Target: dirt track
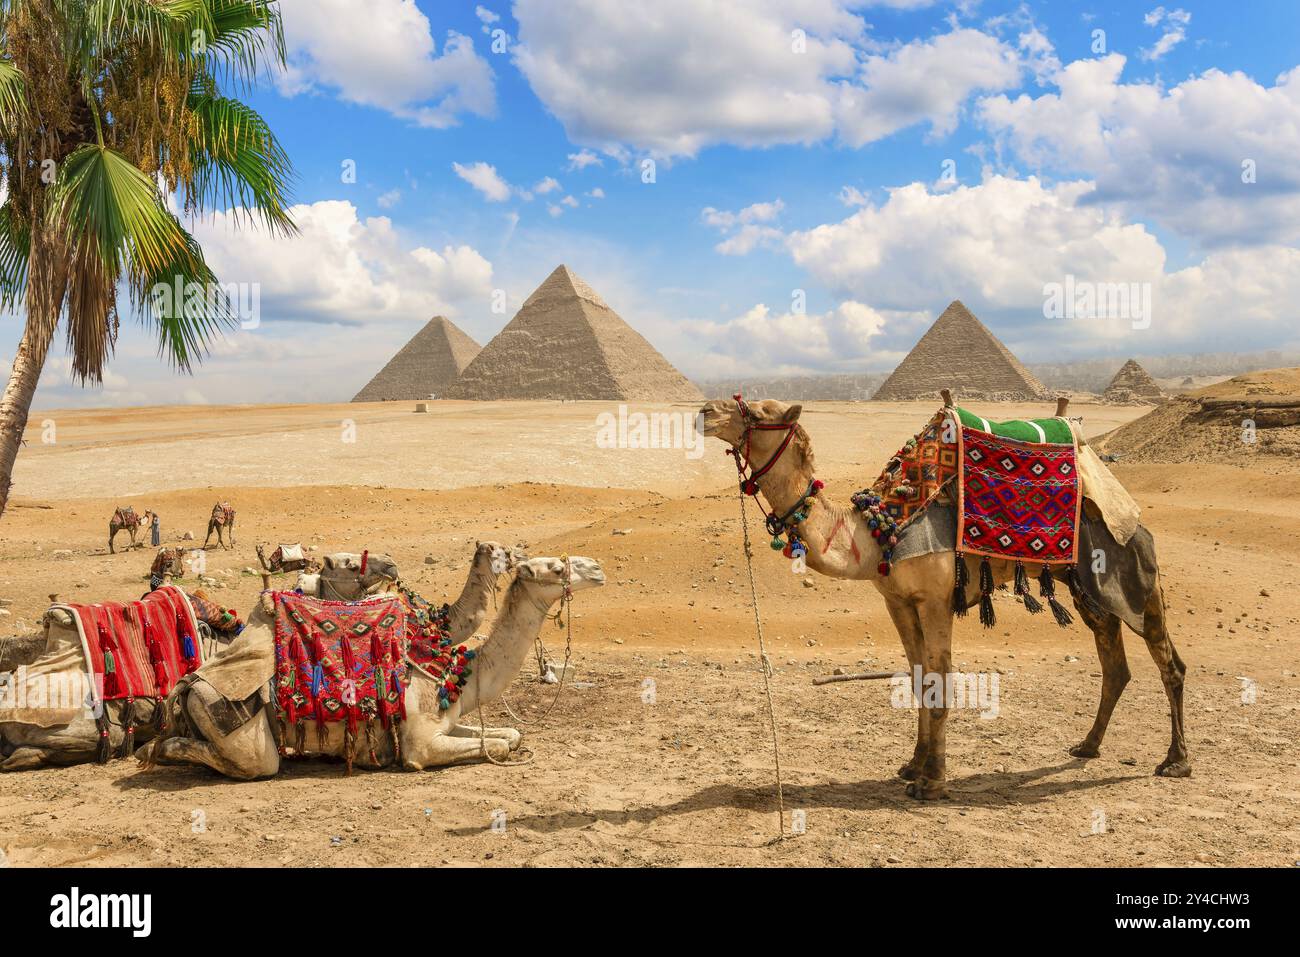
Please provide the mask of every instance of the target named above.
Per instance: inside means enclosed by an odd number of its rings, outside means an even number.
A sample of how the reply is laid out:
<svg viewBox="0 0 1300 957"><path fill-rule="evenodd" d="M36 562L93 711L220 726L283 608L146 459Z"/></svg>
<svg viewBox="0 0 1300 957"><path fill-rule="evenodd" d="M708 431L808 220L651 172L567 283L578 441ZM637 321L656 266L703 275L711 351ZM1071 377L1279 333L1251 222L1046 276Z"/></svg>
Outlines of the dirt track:
<svg viewBox="0 0 1300 957"><path fill-rule="evenodd" d="M15 864L722 864L1293 864L1300 859L1300 777L1294 742L1300 701L1300 484L1295 473L1263 476L1234 467L1117 466L1158 540L1175 643L1188 663L1187 716L1194 777L1181 781L1150 776L1168 744L1168 715L1157 673L1139 638L1127 638L1133 678L1119 706L1101 758L1085 763L1064 753L1090 726L1100 678L1090 635L1080 625L1064 631L1002 600L998 628L984 633L972 619L957 626L955 660L964 671L1000 671L1000 716L955 711L948 736L952 802L915 804L892 774L910 754L915 722L879 681L812 688L809 678L837 667L899 668L903 653L872 587L791 575L787 563L760 550L757 569L767 632L779 670L774 679L788 807L806 815L806 834L774 847L761 846L775 829L771 760L728 462L715 442L696 460L678 452L595 448L596 404L438 403L429 417L395 405L53 413L59 442L42 446L37 413L17 473L18 506L0 521L1 637L37 621L52 592L74 601L134 598L143 588L151 550L108 556L103 542L113 505L130 501L162 512L166 541L189 529L202 538L204 517L219 494L240 510L235 551L207 553L222 601L244 611L256 596L254 541L301 540L325 550L387 550L431 600L456 593L474 538L527 542L531 554L585 553L602 561L611 583L577 598L575 621L578 679L544 728L525 735L537 758L528 768L463 767L422 774L384 772L343 779L339 765L297 764L275 781L236 785L199 768L137 772L131 762L0 776L0 850ZM804 415L829 492L843 502L933 410L926 404L813 404ZM1093 435L1142 414L1142 409L1076 407ZM520 680L508 700L527 726L551 691ZM1257 702L1243 705L1239 675L1257 682ZM343 418L356 422L356 443L341 442ZM495 810L505 811L505 835L490 830ZM1002 418L1043 411L1008 405ZM512 723L498 707L488 723Z"/></svg>

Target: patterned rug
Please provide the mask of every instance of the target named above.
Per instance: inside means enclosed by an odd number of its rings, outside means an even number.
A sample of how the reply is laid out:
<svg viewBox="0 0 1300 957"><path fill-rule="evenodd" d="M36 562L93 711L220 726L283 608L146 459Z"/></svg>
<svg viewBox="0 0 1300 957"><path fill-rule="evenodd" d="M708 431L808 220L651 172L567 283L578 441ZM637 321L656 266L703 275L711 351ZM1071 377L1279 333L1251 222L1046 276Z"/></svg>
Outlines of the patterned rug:
<svg viewBox="0 0 1300 957"><path fill-rule="evenodd" d="M363 720L372 760L376 765L374 730L376 720L391 733L395 751L397 747L396 725L405 718L405 694L401 676L409 621L406 606L396 596L349 602L309 598L295 592L274 592L275 621L276 701L284 724L298 729L298 752L303 753L303 722L310 720L318 722L318 732L323 739L327 723L346 721L346 756L350 772L360 725Z"/></svg>
<svg viewBox="0 0 1300 957"><path fill-rule="evenodd" d="M72 604L64 606L76 615L84 642L92 679L102 688L102 701L142 698L162 699L168 696L178 679L202 665L201 651L196 639L197 625L184 594L173 586L165 586L146 595L142 600L128 603Z"/></svg>
<svg viewBox="0 0 1300 957"><path fill-rule="evenodd" d="M1025 562L1068 565L1076 562L1078 517L1081 502L1074 444L1029 443L999 437L964 425L961 430L960 487L958 550L963 553Z"/></svg>

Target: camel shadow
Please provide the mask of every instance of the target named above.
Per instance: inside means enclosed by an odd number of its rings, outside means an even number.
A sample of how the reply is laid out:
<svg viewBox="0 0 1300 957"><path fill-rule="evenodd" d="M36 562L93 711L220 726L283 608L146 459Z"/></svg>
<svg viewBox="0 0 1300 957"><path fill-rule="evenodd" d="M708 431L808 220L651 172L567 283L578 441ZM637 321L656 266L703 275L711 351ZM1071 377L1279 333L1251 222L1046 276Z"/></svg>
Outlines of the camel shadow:
<svg viewBox="0 0 1300 957"><path fill-rule="evenodd" d="M866 780L857 782L783 786L783 798L787 810L816 808L861 811L888 809L923 815L933 807L1001 808L1043 802L1073 792L1118 784L1146 777L1138 774L1069 781L1044 780L1059 772L1081 768L1087 763L1081 759L1073 759L1060 764L1019 772L973 774L949 783L952 798L938 802L918 801L905 795L906 783L897 778ZM721 784L709 786L675 802L623 810L569 811L511 817L511 826L546 833L580 829L600 821L612 825L649 824L662 818L717 809L738 809L766 813L776 809L776 785L741 787ZM470 836L483 832L481 826L448 830L451 835Z"/></svg>

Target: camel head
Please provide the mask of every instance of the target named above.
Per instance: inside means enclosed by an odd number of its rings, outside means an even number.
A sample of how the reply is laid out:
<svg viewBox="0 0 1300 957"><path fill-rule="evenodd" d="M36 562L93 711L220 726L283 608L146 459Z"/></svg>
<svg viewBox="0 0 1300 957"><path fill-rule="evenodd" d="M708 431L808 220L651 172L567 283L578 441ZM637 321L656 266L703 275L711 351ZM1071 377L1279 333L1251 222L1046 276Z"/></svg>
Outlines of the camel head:
<svg viewBox="0 0 1300 957"><path fill-rule="evenodd" d="M524 560L517 565L516 583L530 590L538 597L549 604L560 599L563 595L565 582L565 562L559 557L538 557ZM605 575L598 562L590 558L572 555L569 559L569 585L572 592L600 586L605 583Z"/></svg>
<svg viewBox="0 0 1300 957"><path fill-rule="evenodd" d="M517 548L513 549L495 542L477 542L473 562L476 571L502 574L513 570L518 562L527 557Z"/></svg>
<svg viewBox="0 0 1300 957"><path fill-rule="evenodd" d="M702 408L704 435L718 438L737 448L742 444L747 426L756 424L789 425L797 422L802 410L801 404L788 404L775 400L762 400L744 403L750 415L748 422L739 404L734 398L709 400ZM757 430L749 433L751 459L762 460L779 446L786 434L780 430Z"/></svg>

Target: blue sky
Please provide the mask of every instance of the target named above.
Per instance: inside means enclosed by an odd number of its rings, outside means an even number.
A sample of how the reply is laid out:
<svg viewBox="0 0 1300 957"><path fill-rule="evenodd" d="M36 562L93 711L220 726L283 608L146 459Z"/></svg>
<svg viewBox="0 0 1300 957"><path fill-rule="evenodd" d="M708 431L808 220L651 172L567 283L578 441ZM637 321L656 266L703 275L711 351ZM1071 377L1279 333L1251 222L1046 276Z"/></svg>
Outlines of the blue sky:
<svg viewBox="0 0 1300 957"><path fill-rule="evenodd" d="M229 229L222 214L193 225L223 281L257 284L260 325L235 331L191 377L171 375L140 328L125 324L111 372L102 388L72 385L63 355L53 354L36 405L347 400L428 317L441 311L484 344L555 265L565 262L691 377L889 370L951 299L960 297L1026 361L1300 345L1300 60L1295 3L1063 3L806 0L663 0L655 5L596 0L455 3L282 0L291 68L249 97L281 137L299 172L294 194L302 235L289 241ZM1151 293L1150 319L1045 317L1044 288L1066 281L1137 284ZM21 321L0 319L0 356L8 366ZM342 181L346 162L355 163L356 182Z"/></svg>

